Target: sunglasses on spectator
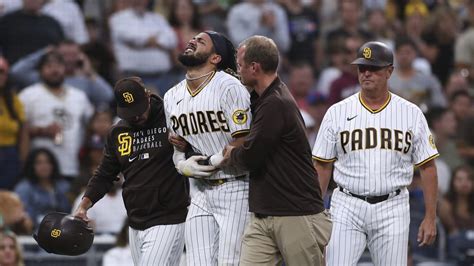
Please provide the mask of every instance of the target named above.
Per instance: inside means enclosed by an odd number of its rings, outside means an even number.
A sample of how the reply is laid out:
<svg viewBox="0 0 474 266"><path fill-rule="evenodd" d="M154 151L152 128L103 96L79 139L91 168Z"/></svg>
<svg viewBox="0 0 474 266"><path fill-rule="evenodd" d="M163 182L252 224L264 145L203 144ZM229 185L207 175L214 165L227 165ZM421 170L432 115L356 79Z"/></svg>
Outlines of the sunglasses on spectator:
<svg viewBox="0 0 474 266"><path fill-rule="evenodd" d="M372 72L376 72L381 70L385 68L384 66L380 66L364 65L358 65L359 72L361 72L362 73L367 71Z"/></svg>

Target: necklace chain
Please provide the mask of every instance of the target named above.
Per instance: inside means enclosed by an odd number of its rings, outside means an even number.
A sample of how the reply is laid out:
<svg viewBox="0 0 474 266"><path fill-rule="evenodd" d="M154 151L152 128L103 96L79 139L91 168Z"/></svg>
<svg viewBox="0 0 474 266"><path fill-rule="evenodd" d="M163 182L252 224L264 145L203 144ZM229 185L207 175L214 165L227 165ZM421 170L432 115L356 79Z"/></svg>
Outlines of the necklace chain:
<svg viewBox="0 0 474 266"><path fill-rule="evenodd" d="M214 70L211 71L203 75L196 77L193 78L189 77L188 73L186 73L185 77L187 81L192 81L197 80L199 79L207 76L214 72Z"/></svg>

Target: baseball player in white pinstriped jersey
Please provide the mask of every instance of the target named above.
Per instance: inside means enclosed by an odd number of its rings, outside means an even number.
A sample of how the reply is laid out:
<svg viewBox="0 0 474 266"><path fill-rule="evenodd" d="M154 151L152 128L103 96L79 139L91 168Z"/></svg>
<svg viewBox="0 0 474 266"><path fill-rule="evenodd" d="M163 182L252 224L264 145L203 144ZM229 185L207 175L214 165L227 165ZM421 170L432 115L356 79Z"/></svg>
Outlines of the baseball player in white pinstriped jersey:
<svg viewBox="0 0 474 266"><path fill-rule="evenodd" d="M187 78L169 90L164 97L165 108L169 128L189 143L194 151L205 156L193 156L186 161L183 154L175 148L175 165L179 172L189 176L199 177L196 181L198 189L193 196L185 227L186 256L188 265L238 265L243 231L249 217L248 206L248 173L231 167L217 169L213 166L198 165L197 160L211 156L209 161L217 166L222 157L222 149L230 143L237 144L249 131L250 119L250 94L237 78L221 70L231 69L236 72L235 51L230 41L217 32L203 32L194 37L188 44L185 51L179 58L180 62L187 67Z"/></svg>
<svg viewBox="0 0 474 266"><path fill-rule="evenodd" d="M358 50L358 58L352 63L358 66L358 73L361 91L330 107L324 118L313 149L313 156L320 179L323 192L325 192L332 172L334 179L338 186L333 193L330 210L333 220L333 230L327 253L327 265L355 265L368 245L374 265L407 265L407 257L409 222L409 199L406 187L411 183L413 174L413 165L419 167L422 177L426 211L424 219L419 228L418 239L421 245L432 244L436 235L435 219L436 213L437 178L434 160L438 153L424 115L417 106L388 91L387 82L393 70L393 52L381 42L367 42Z"/></svg>

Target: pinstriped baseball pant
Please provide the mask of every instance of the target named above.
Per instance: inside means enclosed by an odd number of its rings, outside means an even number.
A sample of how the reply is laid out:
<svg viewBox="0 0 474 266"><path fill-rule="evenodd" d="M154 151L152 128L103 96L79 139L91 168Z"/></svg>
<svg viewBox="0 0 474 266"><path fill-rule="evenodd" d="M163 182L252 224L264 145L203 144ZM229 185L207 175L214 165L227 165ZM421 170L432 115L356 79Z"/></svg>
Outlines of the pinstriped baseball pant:
<svg viewBox="0 0 474 266"><path fill-rule="evenodd" d="M145 230L136 230L132 228L129 228L130 247L133 261L136 266L162 265L165 266L178 266L179 264L184 247L184 223L181 224L159 225L151 227Z"/></svg>
<svg viewBox="0 0 474 266"><path fill-rule="evenodd" d="M248 211L248 180L239 180L237 181L231 181L218 186L201 185L193 196L186 222L185 236L187 265L193 266L232 265L238 265L239 263L242 236L250 215Z"/></svg>
<svg viewBox="0 0 474 266"><path fill-rule="evenodd" d="M373 263L377 266L399 266L407 264L408 246L408 238L410 218L409 207L409 198L407 189L402 189L400 195L392 197L382 202L375 204L371 204L340 191L336 187L332 197L330 210L333 223L332 235L327 248L327 265L335 266L344 265L356 265L366 247L369 248Z"/></svg>

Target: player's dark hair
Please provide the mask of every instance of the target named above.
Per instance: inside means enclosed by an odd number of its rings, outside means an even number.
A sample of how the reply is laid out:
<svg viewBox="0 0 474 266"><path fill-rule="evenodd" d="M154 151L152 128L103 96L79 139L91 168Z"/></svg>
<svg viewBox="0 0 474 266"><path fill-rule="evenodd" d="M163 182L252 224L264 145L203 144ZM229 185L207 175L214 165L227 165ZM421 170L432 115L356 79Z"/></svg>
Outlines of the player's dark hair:
<svg viewBox="0 0 474 266"><path fill-rule="evenodd" d="M279 61L279 54L278 49L275 43L270 39L266 37L262 36L252 36L241 43L238 47L245 47L245 51L244 60L246 64L250 64L253 62L260 64L262 70L266 73L272 73L276 72L278 67Z"/></svg>

